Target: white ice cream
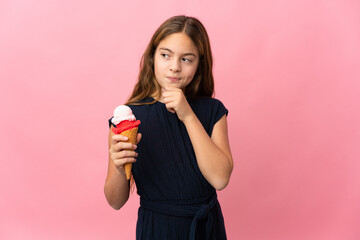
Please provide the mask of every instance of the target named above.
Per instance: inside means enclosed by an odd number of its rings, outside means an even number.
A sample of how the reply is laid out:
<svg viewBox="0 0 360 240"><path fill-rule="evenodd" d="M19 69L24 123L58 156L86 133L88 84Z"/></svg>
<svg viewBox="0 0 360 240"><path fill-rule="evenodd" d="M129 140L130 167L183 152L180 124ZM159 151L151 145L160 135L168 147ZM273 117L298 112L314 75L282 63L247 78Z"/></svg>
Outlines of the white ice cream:
<svg viewBox="0 0 360 240"><path fill-rule="evenodd" d="M115 108L113 116L114 116L111 121L115 125L119 124L122 121L127 120L131 121L135 121L136 119L132 112L132 111L129 106L123 105L119 105L119 106Z"/></svg>

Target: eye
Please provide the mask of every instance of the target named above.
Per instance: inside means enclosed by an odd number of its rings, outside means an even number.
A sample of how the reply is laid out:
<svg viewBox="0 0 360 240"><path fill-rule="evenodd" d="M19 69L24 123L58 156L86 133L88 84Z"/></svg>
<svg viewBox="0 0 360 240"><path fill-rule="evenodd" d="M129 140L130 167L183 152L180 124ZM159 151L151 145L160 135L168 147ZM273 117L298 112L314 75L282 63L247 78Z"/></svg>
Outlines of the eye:
<svg viewBox="0 0 360 240"><path fill-rule="evenodd" d="M163 58L168 58L170 56L167 54L164 53L160 54Z"/></svg>
<svg viewBox="0 0 360 240"><path fill-rule="evenodd" d="M182 61L187 62L192 62L192 60L188 58L182 58Z"/></svg>

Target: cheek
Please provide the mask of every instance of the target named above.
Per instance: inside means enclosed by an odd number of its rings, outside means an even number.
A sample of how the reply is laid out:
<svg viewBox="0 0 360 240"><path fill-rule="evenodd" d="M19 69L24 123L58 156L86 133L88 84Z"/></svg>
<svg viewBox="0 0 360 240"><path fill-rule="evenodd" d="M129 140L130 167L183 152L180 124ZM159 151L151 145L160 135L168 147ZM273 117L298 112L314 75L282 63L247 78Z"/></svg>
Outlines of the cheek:
<svg viewBox="0 0 360 240"><path fill-rule="evenodd" d="M159 67L159 62L157 61L156 60L155 58L154 65L154 73L157 78L157 75L159 75L160 69L159 70L160 65Z"/></svg>
<svg viewBox="0 0 360 240"><path fill-rule="evenodd" d="M158 62L156 62L158 63L154 65L154 73L156 81L160 84L162 84L165 74L166 76L166 71L164 70L164 66L163 62L162 64Z"/></svg>
<svg viewBox="0 0 360 240"><path fill-rule="evenodd" d="M155 71L155 73L160 74L163 72L164 72L166 66L165 66L164 62L160 61L155 61L154 67Z"/></svg>
<svg viewBox="0 0 360 240"><path fill-rule="evenodd" d="M188 70L188 77L192 79L193 79L194 75L195 76L197 69L197 67L193 67L189 69Z"/></svg>

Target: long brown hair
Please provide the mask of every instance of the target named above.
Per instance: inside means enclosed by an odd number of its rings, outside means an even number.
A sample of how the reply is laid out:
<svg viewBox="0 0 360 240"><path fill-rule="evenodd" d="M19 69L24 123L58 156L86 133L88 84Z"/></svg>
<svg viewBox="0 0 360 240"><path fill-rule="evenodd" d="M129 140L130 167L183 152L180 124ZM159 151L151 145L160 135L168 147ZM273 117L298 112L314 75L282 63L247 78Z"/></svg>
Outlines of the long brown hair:
<svg viewBox="0 0 360 240"><path fill-rule="evenodd" d="M214 82L212 70L213 62L209 38L206 30L202 23L197 18L181 15L172 17L167 20L156 30L141 59L140 66L140 71L138 77L138 81L131 95L126 104L132 104L137 105L137 102L145 98L156 94L154 101L147 104L151 104L160 98L161 88L155 78L154 69L154 54L160 42L169 35L175 33L183 32L192 40L198 51L200 56L200 59L197 70L192 81L185 87L184 92L185 96L193 99L201 97L212 97L214 93Z"/></svg>

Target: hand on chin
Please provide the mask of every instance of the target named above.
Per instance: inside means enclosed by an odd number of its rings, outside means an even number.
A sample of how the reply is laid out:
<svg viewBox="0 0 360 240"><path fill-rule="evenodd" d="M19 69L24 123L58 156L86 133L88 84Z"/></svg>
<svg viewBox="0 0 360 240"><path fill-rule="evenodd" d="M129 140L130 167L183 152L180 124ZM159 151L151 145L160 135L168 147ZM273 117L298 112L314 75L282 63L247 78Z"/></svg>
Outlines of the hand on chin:
<svg viewBox="0 0 360 240"><path fill-rule="evenodd" d="M186 118L184 117L191 115L192 111L191 107L189 105L183 92L180 88L176 87L168 87L170 86L162 88L162 100L169 112L174 113L176 113L181 121L182 121Z"/></svg>

